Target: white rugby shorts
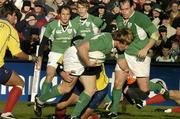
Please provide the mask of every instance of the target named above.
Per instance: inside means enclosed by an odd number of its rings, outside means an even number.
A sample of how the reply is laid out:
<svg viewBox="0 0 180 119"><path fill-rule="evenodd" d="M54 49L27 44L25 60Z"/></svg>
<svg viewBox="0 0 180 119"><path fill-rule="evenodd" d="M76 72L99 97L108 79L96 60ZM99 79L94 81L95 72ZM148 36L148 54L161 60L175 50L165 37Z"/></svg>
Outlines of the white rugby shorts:
<svg viewBox="0 0 180 119"><path fill-rule="evenodd" d="M76 47L75 46L71 46L71 47L67 49L64 53L64 59L63 61L64 71L69 72L73 75L78 76L79 76L83 73L85 68L84 67L83 63L81 61L78 56Z"/></svg>
<svg viewBox="0 0 180 119"><path fill-rule="evenodd" d="M125 53L125 58L127 62L129 67L133 73L136 77L149 77L150 73L150 66L151 58L148 56L145 57L144 61L138 61L136 56L129 55ZM121 69L118 64L116 64L115 71L121 70Z"/></svg>
<svg viewBox="0 0 180 119"><path fill-rule="evenodd" d="M61 53L54 52L50 52L48 56L48 61L47 65L50 66L55 67L53 68L57 68L58 65L57 62L60 58L61 57L64 55Z"/></svg>

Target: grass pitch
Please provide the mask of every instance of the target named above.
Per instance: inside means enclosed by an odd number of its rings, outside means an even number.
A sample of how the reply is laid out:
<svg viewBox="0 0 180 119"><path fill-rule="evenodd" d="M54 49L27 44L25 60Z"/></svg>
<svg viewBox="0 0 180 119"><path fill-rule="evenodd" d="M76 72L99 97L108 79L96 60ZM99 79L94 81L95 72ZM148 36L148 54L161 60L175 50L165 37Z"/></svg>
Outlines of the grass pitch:
<svg viewBox="0 0 180 119"><path fill-rule="evenodd" d="M136 108L136 107L131 105L127 105L126 110L126 112L122 113L121 114L122 110L121 106L119 106L119 110L120 114L118 118L119 119L180 119L180 114L176 113L172 113L168 114L160 112L154 112L154 109L159 108L170 108L168 107L151 106L145 107L147 108L141 109L142 110ZM34 114L33 109L33 105L29 103L25 102L19 102L16 106L13 113L16 118L19 119L51 119L47 116L50 115L54 114L55 107L54 106L50 106L43 109L43 114L41 118L37 118ZM101 113L101 119L108 119L105 115L106 112L101 105L100 107L97 111L100 115ZM4 102L0 102L0 112L2 112L2 109L5 103ZM69 107L68 109L68 113L70 113L72 111L73 107Z"/></svg>

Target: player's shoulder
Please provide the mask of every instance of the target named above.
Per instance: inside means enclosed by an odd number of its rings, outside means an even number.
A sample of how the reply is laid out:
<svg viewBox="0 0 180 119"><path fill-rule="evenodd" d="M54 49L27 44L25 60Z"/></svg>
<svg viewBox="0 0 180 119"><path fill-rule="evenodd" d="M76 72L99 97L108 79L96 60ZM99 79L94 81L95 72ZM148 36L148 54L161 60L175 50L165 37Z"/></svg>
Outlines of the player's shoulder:
<svg viewBox="0 0 180 119"><path fill-rule="evenodd" d="M54 20L53 20L47 24L47 28L49 26L53 27L57 27L58 25L58 20L56 19Z"/></svg>
<svg viewBox="0 0 180 119"><path fill-rule="evenodd" d="M74 22L80 21L80 16L79 15L77 16L70 21Z"/></svg>
<svg viewBox="0 0 180 119"><path fill-rule="evenodd" d="M139 20L149 19L149 17L141 12L137 11L135 11L134 15L137 19L138 17L138 21Z"/></svg>
<svg viewBox="0 0 180 119"><path fill-rule="evenodd" d="M10 32L14 30L14 27L6 20L0 19L0 28L4 30L2 31L7 33L9 30Z"/></svg>
<svg viewBox="0 0 180 119"><path fill-rule="evenodd" d="M0 19L1 28L3 26L7 26L12 27L12 25L6 20Z"/></svg>

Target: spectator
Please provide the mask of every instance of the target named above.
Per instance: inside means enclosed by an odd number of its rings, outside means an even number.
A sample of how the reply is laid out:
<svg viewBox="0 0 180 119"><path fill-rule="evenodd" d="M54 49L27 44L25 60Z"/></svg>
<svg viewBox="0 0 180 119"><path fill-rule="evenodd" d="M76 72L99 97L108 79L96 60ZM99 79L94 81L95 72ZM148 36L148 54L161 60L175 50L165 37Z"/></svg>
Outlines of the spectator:
<svg viewBox="0 0 180 119"><path fill-rule="evenodd" d="M37 19L36 15L32 13L28 13L25 17L25 19L24 19L18 23L16 24L16 28L20 35L21 40L29 40L30 38L30 30L33 28L38 28L37 23ZM40 33L40 28L39 31Z"/></svg>
<svg viewBox="0 0 180 119"><path fill-rule="evenodd" d="M70 17L71 20L78 16L77 3L73 2L68 2L67 4L70 6L71 10L71 19Z"/></svg>
<svg viewBox="0 0 180 119"><path fill-rule="evenodd" d="M46 25L50 22L57 18L57 13L53 11L55 10L51 9L53 8L49 8L47 12L47 15L44 17L46 18L40 19L37 21L37 25L40 29L41 28Z"/></svg>
<svg viewBox="0 0 180 119"><path fill-rule="evenodd" d="M151 20L152 14L152 5L151 0L146 0L144 4L143 5L143 13L146 14Z"/></svg>
<svg viewBox="0 0 180 119"><path fill-rule="evenodd" d="M162 15L161 20L161 24L167 27L167 38L169 38L175 34L176 33L176 29L172 27L170 23L170 19L169 15L165 13L165 14Z"/></svg>
<svg viewBox="0 0 180 119"><path fill-rule="evenodd" d="M160 7L155 5L152 10L152 18L151 19L153 24L157 27L159 26L157 25L159 25L161 20L160 17L162 13L162 11Z"/></svg>
<svg viewBox="0 0 180 119"><path fill-rule="evenodd" d="M7 0L0 0L0 11L3 9L4 5L5 4ZM0 15L1 17L1 13Z"/></svg>
<svg viewBox="0 0 180 119"><path fill-rule="evenodd" d="M21 11L22 15L21 20L24 19L26 14L30 12L31 12L31 1L23 1L23 5L21 9Z"/></svg>
<svg viewBox="0 0 180 119"><path fill-rule="evenodd" d="M46 11L47 13L45 6L45 4L41 2L37 1L35 1L34 4L34 8L33 12L36 16L37 20L37 25L40 29L45 23L42 22L45 21Z"/></svg>
<svg viewBox="0 0 180 119"><path fill-rule="evenodd" d="M64 5L64 0L45 0L45 4L54 9L55 12L57 13L58 8L63 5Z"/></svg>
<svg viewBox="0 0 180 119"><path fill-rule="evenodd" d="M174 22L174 26L176 29L176 34L172 36L167 40L171 41L176 40L179 44L180 46L180 20L179 22L180 18L180 16L175 24Z"/></svg>
<svg viewBox="0 0 180 119"><path fill-rule="evenodd" d="M39 29L37 28L33 28L31 29L30 30L30 38L27 40L22 40L21 43L21 48L25 53L29 54L33 55L31 54L35 55L36 53L36 48L39 43Z"/></svg>
<svg viewBox="0 0 180 119"><path fill-rule="evenodd" d="M171 52L170 52L173 57L175 56L175 59L178 63L179 61L180 56L179 58L180 52L179 53L180 42L180 24L176 24L176 34L170 37L167 42L170 44L171 44L172 48L171 47Z"/></svg>
<svg viewBox="0 0 180 119"><path fill-rule="evenodd" d="M172 44L172 46L170 50L170 53L169 53L172 58L176 60L174 61L177 61L180 54L180 47L177 41L173 41Z"/></svg>
<svg viewBox="0 0 180 119"><path fill-rule="evenodd" d="M159 26L158 30L160 35L159 39L161 40L165 43L166 43L168 38L167 37L167 30L166 26L162 25L160 26ZM169 46L171 45L170 43Z"/></svg>
<svg viewBox="0 0 180 119"><path fill-rule="evenodd" d="M179 5L177 1L172 1L170 4L170 9L168 13L169 15L170 13L170 24L172 25L174 19L178 17L180 17L180 12L178 8Z"/></svg>
<svg viewBox="0 0 180 119"><path fill-rule="evenodd" d="M157 57L156 60L156 62L175 62L175 58L174 60L173 57L171 57L169 53L170 53L170 47L166 46L164 46L162 50L162 55Z"/></svg>
<svg viewBox="0 0 180 119"><path fill-rule="evenodd" d="M112 32L112 25L111 24L114 18L114 15L111 13L106 11L105 6L104 4L99 4L97 15L97 16L103 20L107 25L105 29L102 31L108 32Z"/></svg>

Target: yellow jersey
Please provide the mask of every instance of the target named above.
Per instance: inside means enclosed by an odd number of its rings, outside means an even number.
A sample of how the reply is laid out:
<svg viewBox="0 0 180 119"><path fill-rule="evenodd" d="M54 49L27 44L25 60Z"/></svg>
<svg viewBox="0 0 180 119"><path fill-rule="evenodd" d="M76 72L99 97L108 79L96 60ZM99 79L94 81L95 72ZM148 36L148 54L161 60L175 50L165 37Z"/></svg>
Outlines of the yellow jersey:
<svg viewBox="0 0 180 119"><path fill-rule="evenodd" d="M4 60L5 54L7 49L9 49L9 50L13 56L23 51L20 48L20 43L18 34L14 27L7 21L5 20L0 19L0 35L1 33L0 38L0 67L4 65Z"/></svg>
<svg viewBox="0 0 180 119"><path fill-rule="evenodd" d="M99 77L96 81L96 87L98 91L103 90L105 87L106 89L107 84L108 86L109 80L106 74L104 64L102 64L102 68L103 66L101 73L100 71L100 76Z"/></svg>

